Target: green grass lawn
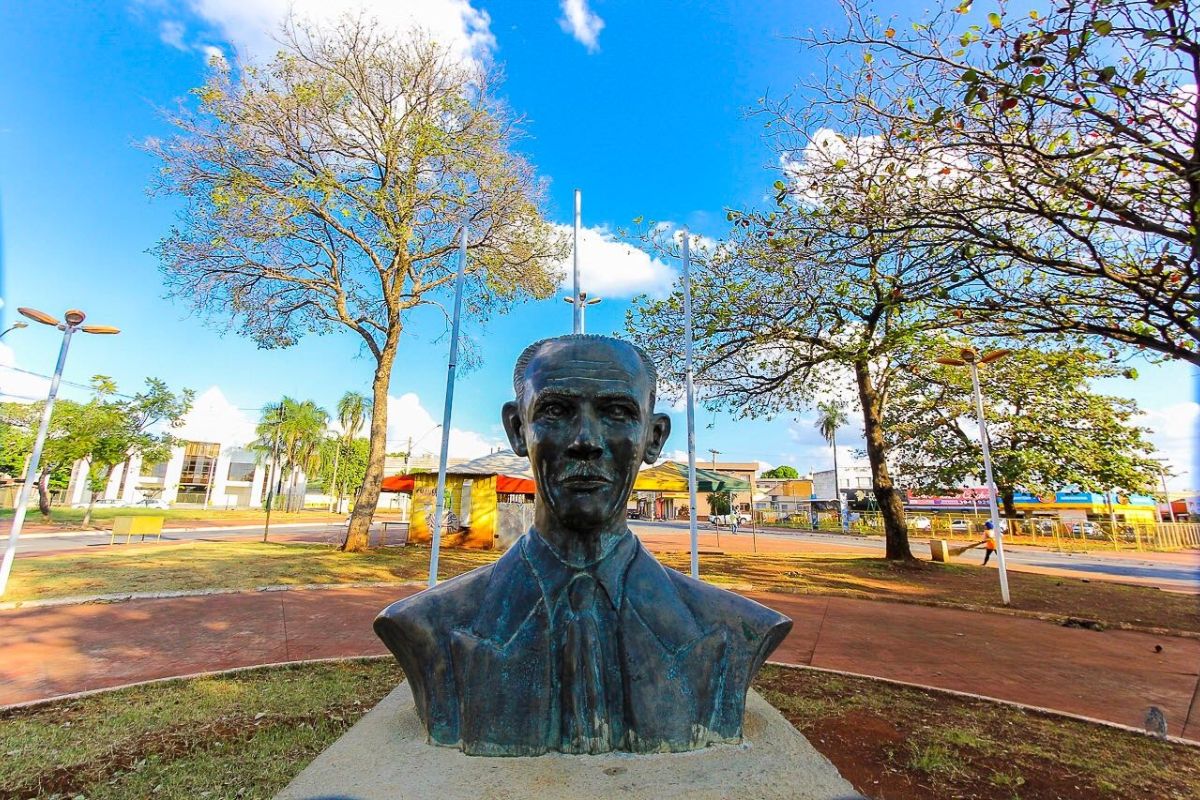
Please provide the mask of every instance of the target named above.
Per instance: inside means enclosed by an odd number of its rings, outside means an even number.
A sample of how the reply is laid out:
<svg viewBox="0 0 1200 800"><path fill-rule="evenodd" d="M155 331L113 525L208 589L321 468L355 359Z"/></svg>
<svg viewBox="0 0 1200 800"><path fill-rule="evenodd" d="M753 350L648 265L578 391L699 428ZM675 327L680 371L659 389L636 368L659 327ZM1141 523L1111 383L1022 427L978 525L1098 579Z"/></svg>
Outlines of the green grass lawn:
<svg viewBox="0 0 1200 800"><path fill-rule="evenodd" d="M21 558L13 571L5 601L16 601L94 595L213 588L247 589L263 586L426 580L429 552L425 547L388 548L350 554L322 545L243 542L187 542L115 547L86 553ZM712 583L738 589L846 596L867 599L986 608L999 606L995 572L970 565L889 562L878 558L818 555L735 554L702 556L701 576ZM1014 609L1053 616L1094 619L1104 623L1200 632L1195 596L1164 592L1146 587L1010 572ZM440 578L447 578L493 561L499 552L443 548L440 558ZM684 572L688 569L687 554L669 553L658 556L664 563Z"/></svg>
<svg viewBox="0 0 1200 800"><path fill-rule="evenodd" d="M269 799L403 678L391 658L259 669L221 676L162 682L0 715L0 798L86 798L90 800ZM754 685L868 796L893 800L952 797L967 800L1185 799L1200 796L1200 750L1088 723L879 682L799 669L766 667Z"/></svg>
<svg viewBox="0 0 1200 800"><path fill-rule="evenodd" d="M97 527L110 528L112 519L117 516L162 516L171 522L201 522L212 525L229 524L250 524L264 521L265 511L258 509L240 509L230 510L194 508L155 509L143 507L116 508L112 507L98 507L93 509L92 524ZM52 507L48 524L35 507L27 511L26 526L49 524L56 527L69 528L78 527L87 511L83 508ZM318 522L326 520L344 519L346 515L338 515L319 510L306 510L297 512L272 511L272 523L299 522ZM0 509L0 520L12 519L13 508Z"/></svg>

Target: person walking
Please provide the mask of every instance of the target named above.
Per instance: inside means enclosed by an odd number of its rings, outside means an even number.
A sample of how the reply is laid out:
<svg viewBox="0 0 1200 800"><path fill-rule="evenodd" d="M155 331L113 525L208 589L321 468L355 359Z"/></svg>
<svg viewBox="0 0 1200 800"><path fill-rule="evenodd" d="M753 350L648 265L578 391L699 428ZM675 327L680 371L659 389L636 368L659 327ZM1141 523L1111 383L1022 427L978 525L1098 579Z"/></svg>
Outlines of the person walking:
<svg viewBox="0 0 1200 800"><path fill-rule="evenodd" d="M732 512L730 517L731 535L737 535L739 520L737 512Z"/></svg>
<svg viewBox="0 0 1200 800"><path fill-rule="evenodd" d="M985 539L983 542L985 546L985 557L983 561L983 565L987 564L992 554L996 549L996 543L995 534L992 521L988 520L985 525Z"/></svg>

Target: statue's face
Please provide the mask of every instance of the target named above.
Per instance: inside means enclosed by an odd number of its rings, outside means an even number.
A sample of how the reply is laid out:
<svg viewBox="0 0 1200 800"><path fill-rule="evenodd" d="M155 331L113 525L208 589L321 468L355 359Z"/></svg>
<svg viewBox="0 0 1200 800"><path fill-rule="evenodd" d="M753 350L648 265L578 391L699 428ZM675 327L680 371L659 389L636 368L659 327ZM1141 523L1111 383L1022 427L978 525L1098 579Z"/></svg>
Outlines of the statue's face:
<svg viewBox="0 0 1200 800"><path fill-rule="evenodd" d="M654 463L671 429L668 416L654 413L651 404L651 379L633 348L617 341L568 339L548 342L539 349L526 370L523 399L505 405L503 418L514 452L530 457L540 498L563 527L585 537L624 518L626 504L641 463Z"/></svg>

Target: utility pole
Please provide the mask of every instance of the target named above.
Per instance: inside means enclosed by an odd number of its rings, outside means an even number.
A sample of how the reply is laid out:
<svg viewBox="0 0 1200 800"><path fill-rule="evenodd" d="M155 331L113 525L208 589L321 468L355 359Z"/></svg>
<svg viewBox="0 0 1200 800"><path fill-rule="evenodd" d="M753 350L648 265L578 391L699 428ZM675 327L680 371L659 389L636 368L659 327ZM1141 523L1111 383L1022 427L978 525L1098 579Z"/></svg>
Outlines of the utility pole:
<svg viewBox="0 0 1200 800"><path fill-rule="evenodd" d="M587 306L597 304L602 301L599 297L589 299L587 293L581 290L580 279L580 244L581 220L581 191L577 188L574 193L574 231L573 254L573 295L563 300L573 305L573 334L582 334L586 332L585 312Z"/></svg>
<svg viewBox="0 0 1200 800"><path fill-rule="evenodd" d="M712 467L714 471L716 470L717 462L715 458L723 452L712 448L708 450L712 457Z"/></svg>
<svg viewBox="0 0 1200 800"><path fill-rule="evenodd" d="M683 231L682 251L685 339L685 368L688 474L689 506L690 572L692 579L699 579L697 508L696 455L695 440L693 352L693 336L690 270L689 235L686 227Z"/></svg>

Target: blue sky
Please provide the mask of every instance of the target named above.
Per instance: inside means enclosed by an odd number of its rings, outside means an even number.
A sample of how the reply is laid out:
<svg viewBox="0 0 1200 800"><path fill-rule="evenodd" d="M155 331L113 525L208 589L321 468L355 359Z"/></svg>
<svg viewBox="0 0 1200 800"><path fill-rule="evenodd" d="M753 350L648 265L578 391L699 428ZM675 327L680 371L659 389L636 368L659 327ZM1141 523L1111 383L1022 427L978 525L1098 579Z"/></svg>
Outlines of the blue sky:
<svg viewBox="0 0 1200 800"><path fill-rule="evenodd" d="M79 383L100 372L132 392L147 375L202 391L217 386L230 407L247 413L282 394L314 399L329 409L346 389L368 389L371 366L349 333L310 338L290 350L266 351L189 316L186 307L165 300L155 260L146 252L167 230L176 208L144 193L155 164L132 145L147 136L168 134L156 111L202 82L207 52L260 57L269 51L267 34L288 4L282 0L135 0L99 4L48 2L0 4L0 247L4 328L14 321L13 307L28 304L57 314L70 306L85 309L91 321L121 326L119 337L81 337L74 343L66 378ZM721 236L725 207L757 204L777 176L760 121L746 116L761 95L784 95L816 62L787 36L838 22L837 3L667 2L396 0L367 7L387 22L414 17L434 34L488 50L505 71L502 94L526 120L522 149L550 184L549 218L569 225L574 187L584 191L585 285L605 301L588 312L590 332L620 330L631 295L665 290L676 269L615 244L608 233L639 217L687 224L702 235ZM501 442L497 406L510 395L510 367L520 349L534 338L569 331L571 308L557 297L492 321L480 339L483 365L460 378L455 410L456 447L465 454ZM432 422L441 418L447 343L442 323L429 314L407 334L392 383L394 446L412 434L423 450L437 447ZM723 459L826 468L831 457L807 418L740 422L699 410L698 449L717 448ZM1164 453L1183 465L1196 415L1191 369L1178 365L1142 366L1140 380L1104 387L1138 399ZM0 362L43 374L52 370L59 337L48 328L13 331L0 343ZM0 390L15 395L37 395L44 385L35 377L0 368ZM328 14L356 3L350 0L296 1L300 13ZM684 447L683 417L679 413L670 451ZM892 3L887 9L902 16L920 12L920 5ZM85 394L68 385L65 396Z"/></svg>

